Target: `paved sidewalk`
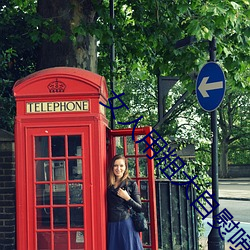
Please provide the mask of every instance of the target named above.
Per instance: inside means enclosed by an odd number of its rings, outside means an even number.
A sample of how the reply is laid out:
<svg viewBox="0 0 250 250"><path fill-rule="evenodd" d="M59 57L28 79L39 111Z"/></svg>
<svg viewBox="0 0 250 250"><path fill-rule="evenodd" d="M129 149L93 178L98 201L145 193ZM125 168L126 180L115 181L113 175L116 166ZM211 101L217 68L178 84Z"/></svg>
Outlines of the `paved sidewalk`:
<svg viewBox="0 0 250 250"><path fill-rule="evenodd" d="M250 193L249 191L241 190L219 190L219 199L223 199L238 200L250 200Z"/></svg>
<svg viewBox="0 0 250 250"><path fill-rule="evenodd" d="M219 189L219 199L239 200L250 200L250 191L248 190L244 190L242 186L242 189L234 190L229 189L227 190L223 190ZM228 183L226 184L232 183L230 184L239 183L239 188L240 186L240 184L249 185L250 185L250 178L234 178L232 179L219 179L219 184ZM212 193L211 186L210 189L207 190L211 193Z"/></svg>
<svg viewBox="0 0 250 250"><path fill-rule="evenodd" d="M219 179L219 185L223 184L224 188L223 189L219 189L219 199L238 200L243 200L250 201L250 192L249 187L247 191L246 186L246 185L250 185L250 178L235 178L233 179ZM201 237L199 240L200 245L202 245L202 250L208 250L208 245L207 241L208 241L207 237ZM226 190L224 189L227 184L238 185L238 186L237 190L233 190L230 186ZM233 245L225 241L225 250L230 250L229 246ZM212 194L211 186L210 189L207 190ZM241 187L242 184L242 189Z"/></svg>

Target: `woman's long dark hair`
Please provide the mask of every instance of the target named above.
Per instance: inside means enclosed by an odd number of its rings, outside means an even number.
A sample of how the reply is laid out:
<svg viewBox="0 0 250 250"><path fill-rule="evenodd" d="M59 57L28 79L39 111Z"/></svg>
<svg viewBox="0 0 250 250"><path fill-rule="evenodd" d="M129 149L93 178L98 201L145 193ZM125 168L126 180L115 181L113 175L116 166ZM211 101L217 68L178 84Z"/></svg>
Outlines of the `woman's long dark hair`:
<svg viewBox="0 0 250 250"><path fill-rule="evenodd" d="M125 163L126 168L124 173L121 179L121 182L125 180L130 179L129 175L128 166L128 162L126 158L124 157L126 156L121 155L117 155L115 156L114 156L109 165L107 173L107 178L108 186L111 186L115 184L115 176L113 171L114 167L114 165L115 161L119 159L123 159Z"/></svg>

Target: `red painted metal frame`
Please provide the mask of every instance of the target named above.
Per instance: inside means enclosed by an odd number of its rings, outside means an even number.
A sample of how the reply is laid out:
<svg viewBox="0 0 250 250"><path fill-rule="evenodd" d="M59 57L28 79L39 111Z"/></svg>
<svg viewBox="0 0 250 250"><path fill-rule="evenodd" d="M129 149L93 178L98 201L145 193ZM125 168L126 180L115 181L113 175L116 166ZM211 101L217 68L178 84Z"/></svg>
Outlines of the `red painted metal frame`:
<svg viewBox="0 0 250 250"><path fill-rule="evenodd" d="M158 250L158 232L157 228L156 197L155 186L154 167L154 163L152 158L151 161L148 157L147 159L148 165L148 178L144 177L139 177L139 170L140 169L136 168L136 176L135 181L136 179L137 183L141 180L148 180L149 184L149 193L150 215L150 222L149 226L151 230L151 245L149 246L145 245L144 247L145 249L149 248L153 250ZM124 136L131 136L132 134L132 129L128 128L129 129L123 129L111 130L109 131L110 145L111 152L109 156L109 161L116 153L116 146L115 137ZM134 132L135 137L135 141L138 135L146 135L150 133L152 129L151 127L143 127L139 128L136 128ZM146 153L151 157L153 156L153 152L149 149ZM127 149L126 148L126 144L124 144L124 148L125 156L126 156ZM152 142L148 136L147 141L150 145ZM138 160L138 158L137 151L138 153L137 149L135 152L136 160ZM139 148L138 147L138 143L136 144L135 142L135 149ZM133 158L133 156L129 157Z"/></svg>
<svg viewBox="0 0 250 250"><path fill-rule="evenodd" d="M37 236L36 232L51 232L51 244L50 249L56 250L54 247L54 238L52 237L54 232L63 232L67 233L67 242L71 242L71 232L81 231L85 231L84 237L86 238L85 245L89 246L89 238L93 232L93 219L91 215L92 207L90 191L89 187L91 177L89 171L84 166L88 165L90 157L89 148L87 147L89 139L89 126L84 126L80 127L70 127L69 132L65 134L65 128L28 128L27 131L27 146L29 154L27 161L27 166L30 171L27 172L28 177L27 186L29 201L27 204L28 212L30 220L30 236L28 243L28 249L36 249ZM82 206L84 210L84 223L88 226L88 230L84 230L85 226L74 228L70 227L69 218L70 218L69 209L67 209L67 228L53 229L52 223L53 221L53 213L51 213L50 225L50 230L45 228L43 229L38 229L36 221L37 215L36 208L44 208L44 205L36 205L36 184L46 184L42 181L36 181L35 170L35 160L44 160L44 158L35 158L34 136L65 136L65 140L70 135L81 135L82 141L82 152L84 152L81 157L76 157L82 159L84 181L83 179L83 193L84 201ZM66 184L66 197L69 197L68 183L81 183L78 181L68 180L67 159L77 158L66 156L58 157L59 159L65 158L66 166L66 180L57 182L61 184ZM50 205L45 206L49 209L52 208L52 190L50 187ZM69 201L67 201L64 207L68 208L73 207L78 207L81 205L69 205ZM46 157L46 160L51 160L51 151L49 157ZM48 184L52 183L52 179L50 177L50 181L45 182ZM67 141L65 144L65 152L67 152ZM52 169L50 169L50 175L52 178ZM59 205L53 205L53 207L62 207ZM51 150L51 146L49 142L49 150ZM89 249L93 248L91 243ZM69 244L67 250L71 249ZM88 249L86 246L85 249Z"/></svg>

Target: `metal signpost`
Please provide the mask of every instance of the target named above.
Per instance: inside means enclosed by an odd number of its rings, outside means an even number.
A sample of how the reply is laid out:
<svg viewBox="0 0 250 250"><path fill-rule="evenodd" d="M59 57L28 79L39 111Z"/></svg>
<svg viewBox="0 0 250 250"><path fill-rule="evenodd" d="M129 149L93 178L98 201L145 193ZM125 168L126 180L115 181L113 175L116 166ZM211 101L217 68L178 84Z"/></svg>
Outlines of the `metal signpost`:
<svg viewBox="0 0 250 250"><path fill-rule="evenodd" d="M213 138L212 139L212 194L215 200L219 203L219 196L218 173L218 140L217 117L217 109L221 103L223 99L225 92L225 79L223 71L220 67L215 61L216 60L215 55L216 46L215 37L209 42L210 62L205 65L201 70L198 76L196 84L196 93L198 101L202 108L206 111L211 112L211 129ZM219 225L217 220L213 220L213 227L208 237L208 250L225 250L225 245L224 241L220 237L218 230ZM219 213L219 207L213 210L213 217ZM212 199L213 208L216 204Z"/></svg>

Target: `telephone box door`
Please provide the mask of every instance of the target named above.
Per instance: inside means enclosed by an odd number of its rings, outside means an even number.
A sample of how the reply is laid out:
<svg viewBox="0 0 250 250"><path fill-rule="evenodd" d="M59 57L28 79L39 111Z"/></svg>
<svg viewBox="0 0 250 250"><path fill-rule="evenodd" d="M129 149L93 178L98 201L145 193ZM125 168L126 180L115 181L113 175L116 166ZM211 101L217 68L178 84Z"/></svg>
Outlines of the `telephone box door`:
<svg viewBox="0 0 250 250"><path fill-rule="evenodd" d="M88 145L89 139L89 130L88 126L82 127L44 128L27 128L27 150L30 154L26 156L27 162L27 190L29 199L27 206L27 211L29 223L28 230L29 240L27 249L48 250L56 250L91 249L92 242L91 241L92 225L91 216L85 216L90 213L91 205L91 188L89 168L90 154Z"/></svg>
<svg viewBox="0 0 250 250"><path fill-rule="evenodd" d="M123 154L128 160L129 169L129 173L130 177L136 181L141 195L143 211L145 216L148 220L149 227L148 231L142 232L141 236L144 249L157 250L158 248L157 222L156 207L155 181L154 174L154 164L153 159L150 159L152 155L151 150L147 150L148 146L153 144L149 136L144 140L145 136L151 132L151 127L143 127L141 128L130 129L118 129L109 131L110 149L109 161L115 154ZM133 133L134 139L132 136Z"/></svg>

